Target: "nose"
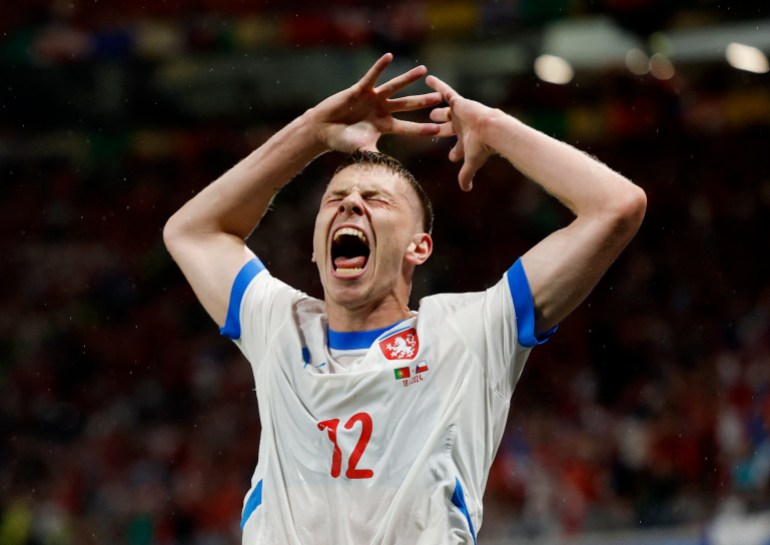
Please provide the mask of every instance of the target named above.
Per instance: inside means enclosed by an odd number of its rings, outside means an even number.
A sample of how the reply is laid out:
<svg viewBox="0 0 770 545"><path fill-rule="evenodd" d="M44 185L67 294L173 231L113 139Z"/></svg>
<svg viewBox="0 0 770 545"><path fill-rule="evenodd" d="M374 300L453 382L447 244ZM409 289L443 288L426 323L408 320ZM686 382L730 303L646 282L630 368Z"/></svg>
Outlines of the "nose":
<svg viewBox="0 0 770 545"><path fill-rule="evenodd" d="M339 212L355 215L364 215L364 206L362 196L356 191L354 191L345 196L340 203L339 208Z"/></svg>

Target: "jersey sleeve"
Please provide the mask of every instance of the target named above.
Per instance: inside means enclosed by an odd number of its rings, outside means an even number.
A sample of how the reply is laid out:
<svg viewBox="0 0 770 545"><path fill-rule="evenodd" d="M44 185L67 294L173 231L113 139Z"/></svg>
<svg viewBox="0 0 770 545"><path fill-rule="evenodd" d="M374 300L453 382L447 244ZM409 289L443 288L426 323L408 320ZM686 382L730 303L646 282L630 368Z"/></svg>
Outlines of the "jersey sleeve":
<svg viewBox="0 0 770 545"><path fill-rule="evenodd" d="M535 315L534 302L529 283L520 258L510 268L505 275L514 309L518 343L525 348L531 348L537 345L547 342L559 326L555 326L550 330L538 336L535 329Z"/></svg>
<svg viewBox="0 0 770 545"><path fill-rule="evenodd" d="M256 373L267 344L274 334L286 321L291 319L293 306L302 293L273 277L258 258L254 258L243 266L232 284L225 324L220 329L220 333L234 341L250 362Z"/></svg>
<svg viewBox="0 0 770 545"><path fill-rule="evenodd" d="M461 336L477 356L492 388L504 396L510 396L521 374L525 362L532 348L547 341L555 331L556 327L542 335L536 335L534 302L526 274L520 260L517 260L496 284L483 292L454 295L445 299L441 311L451 320L454 331Z"/></svg>
<svg viewBox="0 0 770 545"><path fill-rule="evenodd" d="M485 293L484 302L484 330L481 337L486 345L485 350L490 357L485 360L486 369L490 382L501 395L510 396L522 372L527 358L532 348L548 341L556 331L557 326L538 336L535 329L536 319L534 302L529 282L520 258L506 272L503 279Z"/></svg>

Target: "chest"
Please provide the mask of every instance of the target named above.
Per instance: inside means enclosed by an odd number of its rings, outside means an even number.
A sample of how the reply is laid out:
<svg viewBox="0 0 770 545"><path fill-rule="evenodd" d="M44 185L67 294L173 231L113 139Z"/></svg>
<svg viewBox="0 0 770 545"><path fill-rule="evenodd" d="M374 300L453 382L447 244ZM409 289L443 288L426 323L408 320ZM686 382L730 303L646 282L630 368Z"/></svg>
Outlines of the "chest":
<svg viewBox="0 0 770 545"><path fill-rule="evenodd" d="M298 331L288 342L273 343L262 375L257 381L257 393L261 411L280 411L284 419L306 432L321 422L338 420L343 427L353 416L361 414L389 436L410 435L412 430L421 433L432 427L458 398L467 397L468 380L473 373L472 356L457 338L447 333L434 334L420 330L413 322L377 338L369 347L349 350L336 350L329 348L322 328ZM350 427L360 429L365 424L352 421Z"/></svg>

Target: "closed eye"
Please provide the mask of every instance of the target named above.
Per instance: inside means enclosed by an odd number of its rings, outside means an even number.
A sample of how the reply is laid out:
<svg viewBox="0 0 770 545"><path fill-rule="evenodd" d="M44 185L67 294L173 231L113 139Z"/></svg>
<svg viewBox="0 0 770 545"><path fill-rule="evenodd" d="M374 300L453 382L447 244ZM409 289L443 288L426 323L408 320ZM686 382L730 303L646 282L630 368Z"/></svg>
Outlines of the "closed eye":
<svg viewBox="0 0 770 545"><path fill-rule="evenodd" d="M388 197L381 192L377 191L378 192L364 192L362 195L363 199L369 202L373 202L388 203L389 201Z"/></svg>

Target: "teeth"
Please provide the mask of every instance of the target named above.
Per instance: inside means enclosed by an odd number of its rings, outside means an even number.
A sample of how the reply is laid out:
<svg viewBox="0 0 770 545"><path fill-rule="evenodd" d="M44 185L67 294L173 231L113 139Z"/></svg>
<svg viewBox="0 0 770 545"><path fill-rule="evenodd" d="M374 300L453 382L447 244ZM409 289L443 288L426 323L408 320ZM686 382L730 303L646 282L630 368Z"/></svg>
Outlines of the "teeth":
<svg viewBox="0 0 770 545"><path fill-rule="evenodd" d="M360 273L364 270L361 268L340 268L336 269L337 274L341 276L352 276Z"/></svg>
<svg viewBox="0 0 770 545"><path fill-rule="evenodd" d="M358 237L361 241L368 245L368 241L366 235L360 230L348 227L343 227L335 232L334 237L335 242L341 235L349 235Z"/></svg>

